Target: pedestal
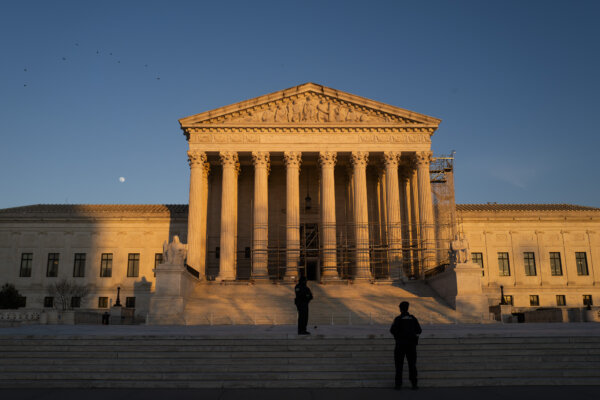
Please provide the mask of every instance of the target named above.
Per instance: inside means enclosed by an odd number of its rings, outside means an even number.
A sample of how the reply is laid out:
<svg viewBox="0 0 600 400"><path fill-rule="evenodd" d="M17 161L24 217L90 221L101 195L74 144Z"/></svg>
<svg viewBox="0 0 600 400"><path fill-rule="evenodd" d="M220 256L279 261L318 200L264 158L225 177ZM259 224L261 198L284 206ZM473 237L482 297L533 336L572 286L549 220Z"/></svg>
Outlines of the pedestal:
<svg viewBox="0 0 600 400"><path fill-rule="evenodd" d="M155 269L156 276L155 291L151 298L148 319L148 324L153 325L185 325L185 321L184 314L186 299L193 289L194 282L194 278L188 273L183 265L176 265L160 264Z"/></svg>
<svg viewBox="0 0 600 400"><path fill-rule="evenodd" d="M482 292L481 283L481 269L478 264L470 263L459 263L455 266L451 266L445 271L428 279L430 286L455 309L465 315L485 319L489 318L489 308L487 298Z"/></svg>

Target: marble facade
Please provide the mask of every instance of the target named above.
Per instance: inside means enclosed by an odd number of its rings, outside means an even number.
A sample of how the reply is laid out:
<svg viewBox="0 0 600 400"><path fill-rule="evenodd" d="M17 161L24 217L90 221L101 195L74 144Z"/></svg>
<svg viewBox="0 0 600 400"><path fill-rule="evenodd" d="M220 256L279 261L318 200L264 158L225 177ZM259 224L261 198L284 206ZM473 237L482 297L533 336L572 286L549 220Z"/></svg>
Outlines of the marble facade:
<svg viewBox="0 0 600 400"><path fill-rule="evenodd" d="M480 302L483 295L490 306L499 303L501 286L516 308L533 307L530 296L538 296L540 307L557 306L557 296L565 296L566 306L581 307L583 296L591 296L593 303L600 303L600 269L594 264L600 257L600 209L567 205L456 205L452 229L461 233L468 243L471 259L454 274L454 287L449 287L433 274L448 263L449 242L442 242L430 175L431 139L441 120L310 83L181 119L181 127L189 146L187 157L190 169L189 205L34 205L0 210L0 283L13 283L27 299L27 308L43 308L48 286L62 277L90 285L91 293L80 306L94 311L105 307L100 299L106 298L110 307L121 287L121 299L133 298L139 314L150 312L153 304L167 314L173 287L239 282L294 282L300 273L324 284L346 281L357 283L400 282L409 278L430 280L439 294L457 307ZM180 279L178 266L161 264L163 243L178 235L187 247L186 263L197 276ZM510 273L499 274L499 253L507 254ZM180 313L170 321L180 321L185 300L181 295ZM561 275L555 274L557 252L561 263ZM155 273L169 275L168 279L157 283ZM55 274L49 256L57 254ZM104 270L110 254L110 274ZM582 256L588 269L582 271ZM480 278L474 265L482 269ZM76 273L78 265L85 271Z"/></svg>

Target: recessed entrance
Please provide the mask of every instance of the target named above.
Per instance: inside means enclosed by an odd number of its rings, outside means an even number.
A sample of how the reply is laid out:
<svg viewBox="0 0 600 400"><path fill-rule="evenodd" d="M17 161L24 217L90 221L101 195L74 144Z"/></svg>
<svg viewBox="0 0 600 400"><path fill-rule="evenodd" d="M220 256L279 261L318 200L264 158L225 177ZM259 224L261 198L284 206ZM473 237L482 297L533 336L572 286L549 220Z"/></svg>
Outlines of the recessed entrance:
<svg viewBox="0 0 600 400"><path fill-rule="evenodd" d="M301 261L300 259L301 271L308 280L317 281L320 279L320 263L319 240L319 231L317 223L305 223L300 225L301 249Z"/></svg>

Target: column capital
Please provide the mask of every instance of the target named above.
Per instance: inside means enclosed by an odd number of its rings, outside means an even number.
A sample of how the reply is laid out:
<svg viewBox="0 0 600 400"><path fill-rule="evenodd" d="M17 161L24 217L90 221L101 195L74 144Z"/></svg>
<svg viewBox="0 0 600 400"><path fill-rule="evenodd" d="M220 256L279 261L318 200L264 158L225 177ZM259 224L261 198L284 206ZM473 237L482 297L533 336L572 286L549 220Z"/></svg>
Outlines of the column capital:
<svg viewBox="0 0 600 400"><path fill-rule="evenodd" d="M351 154L351 162L352 164L355 168L360 167L366 167L366 166L368 162L368 157L369 153L368 152L358 151L353 151Z"/></svg>
<svg viewBox="0 0 600 400"><path fill-rule="evenodd" d="M415 154L415 158L417 166L428 165L429 165L430 162L432 157L432 152L430 151L425 151L423 152L418 152Z"/></svg>
<svg viewBox="0 0 600 400"><path fill-rule="evenodd" d="M383 163L386 168L397 168L399 164L399 158L401 154L400 152L384 152L383 155Z"/></svg>
<svg viewBox="0 0 600 400"><path fill-rule="evenodd" d="M253 151L252 154L253 163L255 167L263 167L268 169L270 164L270 153L268 152L261 152Z"/></svg>
<svg viewBox="0 0 600 400"><path fill-rule="evenodd" d="M320 152L319 155L319 160L321 167L334 167L336 163L337 159L337 153L335 152L331 152L327 151L325 152Z"/></svg>
<svg viewBox="0 0 600 400"><path fill-rule="evenodd" d="M207 163L207 157L205 152L199 151L193 151L191 150L187 152L189 166L192 168L202 166Z"/></svg>
<svg viewBox="0 0 600 400"><path fill-rule="evenodd" d="M302 153L300 152L288 151L290 152L284 152L284 159L286 167L294 167L299 168L301 163L301 159Z"/></svg>

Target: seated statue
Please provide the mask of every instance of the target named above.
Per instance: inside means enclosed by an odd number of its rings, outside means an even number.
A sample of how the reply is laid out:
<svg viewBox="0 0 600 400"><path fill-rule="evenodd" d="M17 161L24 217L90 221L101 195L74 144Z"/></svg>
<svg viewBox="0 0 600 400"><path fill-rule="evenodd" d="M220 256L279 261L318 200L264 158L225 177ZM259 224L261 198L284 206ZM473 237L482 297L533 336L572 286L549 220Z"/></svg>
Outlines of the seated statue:
<svg viewBox="0 0 600 400"><path fill-rule="evenodd" d="M465 238L461 238L457 235L454 240L450 243L452 257L455 263L467 263L469 260L469 249L468 242Z"/></svg>
<svg viewBox="0 0 600 400"><path fill-rule="evenodd" d="M187 245L180 242L178 235L174 235L172 240L169 244L166 240L163 244L163 263L170 265L184 265L187 255Z"/></svg>

